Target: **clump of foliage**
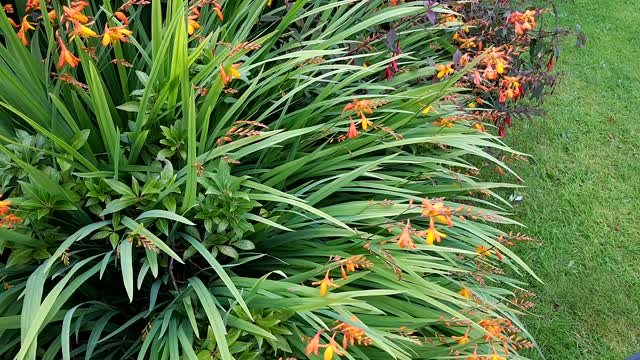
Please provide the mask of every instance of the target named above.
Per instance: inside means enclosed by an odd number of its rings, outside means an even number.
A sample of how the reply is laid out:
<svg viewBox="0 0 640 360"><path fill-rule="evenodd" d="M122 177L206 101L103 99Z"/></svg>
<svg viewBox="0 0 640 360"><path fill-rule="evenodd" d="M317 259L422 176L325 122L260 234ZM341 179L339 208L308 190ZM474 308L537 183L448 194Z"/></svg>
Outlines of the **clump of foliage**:
<svg viewBox="0 0 640 360"><path fill-rule="evenodd" d="M439 77L438 65L449 61L436 44L443 43L441 29L415 27L414 18L456 15L451 8L435 4L376 1L125 1L70 2L31 0L25 6L6 7L0 14L0 158L3 199L0 203L0 280L5 287L0 296L0 353L20 359L291 359L295 358L418 359L439 357L505 359L532 345L516 316L531 305L522 283L505 275L501 267L531 271L509 248L514 242L531 240L524 235L503 233L500 224L515 224L506 217L508 204L492 190L512 185L484 182L473 175L476 158L510 171L493 153L514 154L496 138L473 127L474 118L443 127L430 123L429 108L457 116L466 111L449 103L462 89L455 85L483 60L479 56L462 68ZM392 27L403 48L389 58L382 38L361 40L379 29ZM470 195L487 194L486 201ZM393 77L383 75L391 66Z"/></svg>

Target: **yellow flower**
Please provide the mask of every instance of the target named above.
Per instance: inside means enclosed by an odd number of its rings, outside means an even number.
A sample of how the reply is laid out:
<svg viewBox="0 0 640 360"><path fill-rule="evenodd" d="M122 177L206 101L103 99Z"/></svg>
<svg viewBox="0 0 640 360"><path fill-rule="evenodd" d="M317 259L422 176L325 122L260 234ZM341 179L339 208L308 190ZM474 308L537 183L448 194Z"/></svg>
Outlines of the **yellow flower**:
<svg viewBox="0 0 640 360"><path fill-rule="evenodd" d="M88 27L75 20L73 21L74 25L74 30L75 31L71 32L70 41L72 41L75 37L77 35L83 38L94 37L98 37L97 33Z"/></svg>
<svg viewBox="0 0 640 360"><path fill-rule="evenodd" d="M463 288L457 293L468 299L470 299L472 298L472 294L467 288Z"/></svg>
<svg viewBox="0 0 640 360"><path fill-rule="evenodd" d="M110 28L105 24L104 32L102 41L102 45L106 47L112 43L117 43L118 41L127 42L127 36L133 35L133 32L127 29L126 30L126 26L119 26Z"/></svg>
<svg viewBox="0 0 640 360"><path fill-rule="evenodd" d="M426 235L426 243L429 245L433 245L435 240L436 241L440 244L442 238L447 238L447 235L443 233L438 231L434 228L431 228L427 230Z"/></svg>
<svg viewBox="0 0 640 360"><path fill-rule="evenodd" d="M192 36L195 31L196 30L201 28L201 25L194 19L188 19L188 34Z"/></svg>
<svg viewBox="0 0 640 360"><path fill-rule="evenodd" d="M448 77L450 74L454 73L454 69L452 68L453 64L454 63L450 63L445 65L439 64L435 66L435 67L438 72L437 77L438 78Z"/></svg>
<svg viewBox="0 0 640 360"><path fill-rule="evenodd" d="M482 258L493 255L490 249L484 246L478 246L476 249L476 253L480 255L481 255Z"/></svg>
<svg viewBox="0 0 640 360"><path fill-rule="evenodd" d="M325 296L327 292L329 287L331 287L338 288L339 286L335 284L334 285L333 279L329 278L329 271L328 269L323 280L317 282L313 282L312 285L320 285L320 296L323 297Z"/></svg>
<svg viewBox="0 0 640 360"><path fill-rule="evenodd" d="M239 62L238 64L234 64L226 70L225 69L222 64L220 64L219 69L220 76L222 80L224 85L226 85L234 79L234 78L238 79L242 78L240 73L237 69L241 65Z"/></svg>
<svg viewBox="0 0 640 360"><path fill-rule="evenodd" d="M33 28L34 23L30 23L27 19L29 15L25 16L24 16L20 25L20 29L17 34L21 41L25 46L29 45L29 42L27 38L26 39L26 34L28 30L35 30L34 26Z"/></svg>

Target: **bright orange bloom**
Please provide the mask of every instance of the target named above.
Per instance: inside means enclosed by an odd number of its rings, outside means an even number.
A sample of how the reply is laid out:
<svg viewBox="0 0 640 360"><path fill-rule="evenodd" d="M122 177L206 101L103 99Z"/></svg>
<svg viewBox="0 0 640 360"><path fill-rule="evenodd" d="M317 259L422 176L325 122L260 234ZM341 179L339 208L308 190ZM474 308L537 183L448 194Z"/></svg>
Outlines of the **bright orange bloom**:
<svg viewBox="0 0 640 360"><path fill-rule="evenodd" d="M11 200L0 200L0 216L7 214L10 210L9 206L12 204ZM2 196L0 193L0 198L2 198Z"/></svg>
<svg viewBox="0 0 640 360"><path fill-rule="evenodd" d="M441 223L446 224L450 227L452 227L453 223L451 219L451 208L445 205L443 201L439 200L431 201L426 197L422 202L422 216L426 216L433 217Z"/></svg>
<svg viewBox="0 0 640 360"><path fill-rule="evenodd" d="M34 30L36 29L32 26L35 25L35 24L28 21L28 15L24 16L20 25L20 29L17 34L21 41L25 46L29 45L29 42L26 36L28 30Z"/></svg>
<svg viewBox="0 0 640 360"><path fill-rule="evenodd" d="M386 100L360 100L354 99L352 103L346 104L342 111L343 115L345 111L354 111L361 119L361 123L362 129L366 131L369 125L373 123L366 118L365 113L369 114L373 114L373 110L374 110L388 103Z"/></svg>
<svg viewBox="0 0 640 360"><path fill-rule="evenodd" d="M486 130L483 124L479 122L476 122L471 126L475 129L479 131L485 132Z"/></svg>
<svg viewBox="0 0 640 360"><path fill-rule="evenodd" d="M320 296L323 297L325 296L327 292L329 287L339 288L339 285L336 285L333 281L333 279L329 278L329 271L328 269L325 275L325 276L321 281L313 282L312 285L320 285Z"/></svg>
<svg viewBox="0 0 640 360"><path fill-rule="evenodd" d="M76 35L81 37L83 38L94 37L98 37L97 33L88 27L75 20L73 20L74 28L70 35L70 42L74 39Z"/></svg>
<svg viewBox="0 0 640 360"><path fill-rule="evenodd" d="M106 47L112 43L117 43L118 41L127 42L127 36L133 35L133 32L127 29L125 25L121 26L113 27L110 28L105 24L104 32L102 41L102 45Z"/></svg>
<svg viewBox="0 0 640 360"><path fill-rule="evenodd" d="M357 130L355 122L352 120L351 119L349 129L347 133L347 137L351 139L359 136L358 130Z"/></svg>
<svg viewBox="0 0 640 360"><path fill-rule="evenodd" d="M88 17L82 13L82 10L90 5L87 1L77 1L71 3L72 7L63 6L64 18L68 20L74 20L79 22L85 24L89 21Z"/></svg>
<svg viewBox="0 0 640 360"><path fill-rule="evenodd" d="M439 64L435 66L435 67L438 72L437 77L439 79L445 77L447 77L456 71L452 68L453 64L454 63L450 63L445 65Z"/></svg>
<svg viewBox="0 0 640 360"><path fill-rule="evenodd" d="M57 18L57 14L55 10L56 9L52 10L47 13L47 17L50 23L53 23Z"/></svg>
<svg viewBox="0 0 640 360"><path fill-rule="evenodd" d="M468 38L460 39L461 42L460 49L463 49L472 48L476 46L475 39L476 41L477 37L470 37L472 38Z"/></svg>
<svg viewBox="0 0 640 360"><path fill-rule="evenodd" d="M505 326L507 327L511 326L511 322L507 319L499 318L493 319L487 319L481 320L478 324L484 328L488 332L484 336L484 341L491 341L494 337L502 341L506 341L507 337L505 334Z"/></svg>
<svg viewBox="0 0 640 360"><path fill-rule="evenodd" d="M118 19L125 25L129 25L129 21L126 15L123 13L119 11L115 11L113 15Z"/></svg>
<svg viewBox="0 0 640 360"><path fill-rule="evenodd" d="M6 226L10 228L11 228L15 227L18 223L23 222L21 218L13 214L9 214L0 220L0 228L2 228Z"/></svg>
<svg viewBox="0 0 640 360"><path fill-rule="evenodd" d="M25 8L25 12L29 12L32 10L39 10L41 9L39 0L27 0L26 6Z"/></svg>
<svg viewBox="0 0 640 360"><path fill-rule="evenodd" d="M372 341L366 334L364 330L358 327L343 322L333 328L333 332L339 332L343 334L343 341L342 346L345 350L349 345L353 346L356 342L360 345L364 345L366 346L370 345ZM349 319L354 323L359 321L354 315Z"/></svg>
<svg viewBox="0 0 640 360"><path fill-rule="evenodd" d="M237 69L241 64L239 63L237 64L233 64L225 70L225 69L222 64L220 64L219 69L220 76L222 80L224 85L226 85L234 79L234 78L238 79L242 78L240 73Z"/></svg>
<svg viewBox="0 0 640 360"><path fill-rule="evenodd" d="M342 277L345 281L347 278L347 272L355 272L359 267L366 268L373 267L373 263L367 260L364 256L359 255L355 255L339 261Z"/></svg>
<svg viewBox="0 0 640 360"><path fill-rule="evenodd" d="M506 102L506 99L512 99L517 100L520 96L522 92L521 89L520 77L514 77L504 76L502 83L502 88L500 91L500 96L499 101L502 103Z"/></svg>
<svg viewBox="0 0 640 360"><path fill-rule="evenodd" d="M413 242L411 233L410 228L410 223L408 220L407 223L402 232L399 236L394 239L397 239L398 246L403 249L405 248L412 249L416 249L415 243Z"/></svg>
<svg viewBox="0 0 640 360"><path fill-rule="evenodd" d="M69 51L60 37L58 35L58 43L61 48L59 60L57 64L57 68L62 68L65 64L69 64L73 68L77 66L80 61L80 59L76 57Z"/></svg>
<svg viewBox="0 0 640 360"><path fill-rule="evenodd" d="M199 18L200 14L199 10L195 7L191 8L192 13L188 17L188 33L189 35L193 35L195 31L201 28L201 26L197 21L198 17Z"/></svg>
<svg viewBox="0 0 640 360"><path fill-rule="evenodd" d="M510 58L504 51L499 48L494 48L487 54L485 58L481 61L481 65L485 66L484 74L484 78L490 80L495 80L500 75L504 73L505 69L509 67L508 62Z"/></svg>
<svg viewBox="0 0 640 360"><path fill-rule="evenodd" d="M532 30L537 26L535 18L536 11L532 10L528 10L523 13L517 12L510 14L507 19L507 22L514 24L515 30L516 35L521 36L527 32Z"/></svg>
<svg viewBox="0 0 640 360"><path fill-rule="evenodd" d="M319 352L320 344L320 337L324 330L320 330L314 337L310 339L309 340L308 344L305 351L307 356L311 355L312 353L317 356Z"/></svg>
<svg viewBox="0 0 640 360"><path fill-rule="evenodd" d="M214 11L215 11L217 15L221 22L222 21L224 20L223 12L222 14L222 9L221 5L216 2L214 2Z"/></svg>

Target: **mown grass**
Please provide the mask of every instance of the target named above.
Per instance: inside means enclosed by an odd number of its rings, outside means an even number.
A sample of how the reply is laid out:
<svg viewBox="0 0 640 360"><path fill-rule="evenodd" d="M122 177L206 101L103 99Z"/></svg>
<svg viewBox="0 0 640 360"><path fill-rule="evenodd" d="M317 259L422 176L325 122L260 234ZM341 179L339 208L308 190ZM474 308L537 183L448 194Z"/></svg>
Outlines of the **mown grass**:
<svg viewBox="0 0 640 360"><path fill-rule="evenodd" d="M640 37L637 22L640 17L640 2L621 0L576 0L558 2L561 24L572 28L579 23L589 37L587 48L579 49L567 42L560 63L560 69L564 74L555 94L543 105L548 115L530 122L520 122L508 135L506 141L517 149L532 155L532 162L515 167L526 181L527 189L523 190L524 200L515 210L518 219L529 226L526 232L544 241L544 247L524 250L523 257L546 283L533 286L539 297L533 316L525 318L531 332L537 340L546 359L620 359L640 351L640 226L636 215L640 201L640 123L637 116L640 96Z"/></svg>

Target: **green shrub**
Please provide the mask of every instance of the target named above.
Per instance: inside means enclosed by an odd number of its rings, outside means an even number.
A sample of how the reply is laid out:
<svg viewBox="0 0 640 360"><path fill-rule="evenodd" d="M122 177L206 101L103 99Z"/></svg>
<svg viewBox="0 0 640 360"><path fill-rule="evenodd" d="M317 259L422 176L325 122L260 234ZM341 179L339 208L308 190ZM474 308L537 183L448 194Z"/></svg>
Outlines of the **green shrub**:
<svg viewBox="0 0 640 360"><path fill-rule="evenodd" d="M497 225L515 223L505 217L507 204L491 190L512 185L483 182L472 175L475 160L487 161L509 170L494 154L513 152L492 136L461 123L449 128L432 125L422 113L436 102L444 115L458 115L465 110L441 100L460 90L454 86L464 70L434 83L435 64L447 61L429 44L442 41L434 32L413 25L411 19L425 14L422 1L391 7L380 1L298 1L290 3L254 1L201 2L194 8L179 0L118 3L71 3L66 13L60 2L31 1L41 9L24 19L35 19L46 5L58 14L54 22L41 19L15 33L6 15L1 15L0 78L0 162L3 194L12 200L1 202L0 279L6 288L0 295L0 353L20 359L255 359L344 357L356 359L424 359L438 356L469 357L474 353L498 359L530 346L516 316L527 294L497 266L530 270L507 246L521 237L504 234ZM391 25L402 39L404 52L388 59L383 39L365 40L371 32ZM402 69L389 81L380 76L392 60ZM97 34L107 30L113 37L81 37L85 24ZM370 51L366 55L352 49L366 44ZM72 41L66 34L79 31ZM431 11L448 12L443 6Z"/></svg>

